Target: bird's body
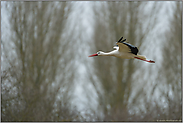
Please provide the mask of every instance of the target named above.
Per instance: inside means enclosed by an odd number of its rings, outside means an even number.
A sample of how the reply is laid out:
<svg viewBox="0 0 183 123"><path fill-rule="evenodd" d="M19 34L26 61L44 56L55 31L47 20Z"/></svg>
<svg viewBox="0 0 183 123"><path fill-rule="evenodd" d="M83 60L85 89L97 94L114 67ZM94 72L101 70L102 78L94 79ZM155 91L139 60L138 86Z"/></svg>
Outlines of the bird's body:
<svg viewBox="0 0 183 123"><path fill-rule="evenodd" d="M152 63L155 63L155 61L149 60L147 60L145 56L141 55L137 55L138 52L138 48L132 45L125 42L123 42L127 40L126 39L122 40L123 38L122 36L119 41L115 43L118 44L112 48L114 48L116 49L112 51L107 53L101 51L97 52L97 54L90 55L89 57L98 56L112 56L124 59L137 59Z"/></svg>
<svg viewBox="0 0 183 123"><path fill-rule="evenodd" d="M120 52L118 50L114 50L112 51L107 53L100 51L99 50L100 54L101 55L97 54L100 56L112 56L124 59L132 59L133 58L133 54L130 53Z"/></svg>

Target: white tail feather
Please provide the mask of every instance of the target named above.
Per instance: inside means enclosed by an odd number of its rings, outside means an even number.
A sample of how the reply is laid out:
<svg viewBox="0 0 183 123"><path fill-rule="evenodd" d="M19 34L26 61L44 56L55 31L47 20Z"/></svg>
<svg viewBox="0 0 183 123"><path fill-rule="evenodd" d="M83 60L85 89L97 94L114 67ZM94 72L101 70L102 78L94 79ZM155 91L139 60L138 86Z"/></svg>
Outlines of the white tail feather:
<svg viewBox="0 0 183 123"><path fill-rule="evenodd" d="M146 56L141 55L137 55L138 58L146 60Z"/></svg>

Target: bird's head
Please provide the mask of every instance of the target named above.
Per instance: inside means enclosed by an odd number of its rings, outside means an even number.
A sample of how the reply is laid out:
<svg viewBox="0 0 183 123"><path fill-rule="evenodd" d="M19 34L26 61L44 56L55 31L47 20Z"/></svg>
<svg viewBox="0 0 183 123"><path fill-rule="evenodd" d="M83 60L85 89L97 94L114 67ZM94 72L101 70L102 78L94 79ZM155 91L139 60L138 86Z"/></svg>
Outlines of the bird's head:
<svg viewBox="0 0 183 123"><path fill-rule="evenodd" d="M99 51L95 54L93 54L87 57L99 56L103 54L105 52Z"/></svg>

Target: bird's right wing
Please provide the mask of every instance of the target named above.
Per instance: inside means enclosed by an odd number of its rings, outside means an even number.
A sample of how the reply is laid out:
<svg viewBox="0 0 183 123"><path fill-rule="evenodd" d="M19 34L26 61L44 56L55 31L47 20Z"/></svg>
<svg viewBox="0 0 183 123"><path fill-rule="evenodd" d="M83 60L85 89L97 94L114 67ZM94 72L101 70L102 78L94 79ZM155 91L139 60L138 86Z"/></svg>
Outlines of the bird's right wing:
<svg viewBox="0 0 183 123"><path fill-rule="evenodd" d="M117 43L116 41L117 46L119 47L119 51L122 52L131 52L131 50L126 44L122 43L127 40L126 39L122 40L123 38L122 36Z"/></svg>
<svg viewBox="0 0 183 123"><path fill-rule="evenodd" d="M126 45L122 43L118 42L119 43L115 43L118 45L120 53L121 52L129 52L127 53L131 52L131 49Z"/></svg>

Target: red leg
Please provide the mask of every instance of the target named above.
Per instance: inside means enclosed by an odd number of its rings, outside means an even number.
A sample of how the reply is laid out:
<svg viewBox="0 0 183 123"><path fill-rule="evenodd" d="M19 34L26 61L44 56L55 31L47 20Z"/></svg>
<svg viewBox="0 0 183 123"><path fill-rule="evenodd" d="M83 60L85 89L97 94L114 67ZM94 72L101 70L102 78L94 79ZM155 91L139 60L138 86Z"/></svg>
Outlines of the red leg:
<svg viewBox="0 0 183 123"><path fill-rule="evenodd" d="M142 59L137 57L134 57L134 58L145 61L151 63L155 63L155 61Z"/></svg>

